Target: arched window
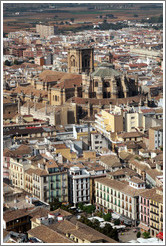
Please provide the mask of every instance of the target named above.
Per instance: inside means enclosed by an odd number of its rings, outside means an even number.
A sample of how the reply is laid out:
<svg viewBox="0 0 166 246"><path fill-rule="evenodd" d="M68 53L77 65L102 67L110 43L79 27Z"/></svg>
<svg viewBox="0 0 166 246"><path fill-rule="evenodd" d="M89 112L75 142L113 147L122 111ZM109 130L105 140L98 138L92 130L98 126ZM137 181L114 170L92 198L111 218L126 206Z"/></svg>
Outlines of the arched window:
<svg viewBox="0 0 166 246"><path fill-rule="evenodd" d="M71 56L70 59L71 66L74 66L74 68L76 64L75 60L75 57L73 56Z"/></svg>

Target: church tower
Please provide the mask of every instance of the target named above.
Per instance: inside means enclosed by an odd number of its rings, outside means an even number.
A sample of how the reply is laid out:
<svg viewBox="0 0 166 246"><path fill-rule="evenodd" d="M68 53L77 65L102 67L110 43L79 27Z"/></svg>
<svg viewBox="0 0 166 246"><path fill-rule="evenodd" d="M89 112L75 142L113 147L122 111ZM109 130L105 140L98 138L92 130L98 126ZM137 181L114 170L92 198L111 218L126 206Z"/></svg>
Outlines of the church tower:
<svg viewBox="0 0 166 246"><path fill-rule="evenodd" d="M68 73L75 73L80 74L84 73L88 74L94 71L94 49L92 48L72 48L68 50Z"/></svg>

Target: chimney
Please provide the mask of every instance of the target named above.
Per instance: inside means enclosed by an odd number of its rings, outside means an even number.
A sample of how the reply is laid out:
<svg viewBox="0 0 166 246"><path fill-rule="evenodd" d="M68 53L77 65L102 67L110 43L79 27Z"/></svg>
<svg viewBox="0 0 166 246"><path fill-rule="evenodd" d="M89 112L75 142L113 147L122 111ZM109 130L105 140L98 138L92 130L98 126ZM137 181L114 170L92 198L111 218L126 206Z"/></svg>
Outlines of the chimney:
<svg viewBox="0 0 166 246"><path fill-rule="evenodd" d="M20 115L20 98L18 98L18 112Z"/></svg>
<svg viewBox="0 0 166 246"><path fill-rule="evenodd" d="M34 103L34 111L37 111L36 102L35 100Z"/></svg>
<svg viewBox="0 0 166 246"><path fill-rule="evenodd" d="M91 149L91 139L90 126L90 122L88 122L88 145L90 151Z"/></svg>
<svg viewBox="0 0 166 246"><path fill-rule="evenodd" d="M110 102L110 112L112 109L112 102Z"/></svg>
<svg viewBox="0 0 166 246"><path fill-rule="evenodd" d="M88 117L92 116L91 115L91 104L92 103L88 102Z"/></svg>
<svg viewBox="0 0 166 246"><path fill-rule="evenodd" d="M146 95L146 99L144 103L144 104L147 108L148 104L148 95Z"/></svg>
<svg viewBox="0 0 166 246"><path fill-rule="evenodd" d="M45 115L47 115L47 101L45 104Z"/></svg>
<svg viewBox="0 0 166 246"><path fill-rule="evenodd" d="M29 116L30 112L30 100L27 101L27 105L28 113L27 113Z"/></svg>
<svg viewBox="0 0 166 246"><path fill-rule="evenodd" d="M80 229L79 228L78 221L76 224L76 230Z"/></svg>
<svg viewBox="0 0 166 246"><path fill-rule="evenodd" d="M75 97L78 97L78 90L76 85L74 85L75 89Z"/></svg>
<svg viewBox="0 0 166 246"><path fill-rule="evenodd" d="M142 104L141 100L141 96L140 99L138 106L139 106L139 113L141 113L141 102Z"/></svg>

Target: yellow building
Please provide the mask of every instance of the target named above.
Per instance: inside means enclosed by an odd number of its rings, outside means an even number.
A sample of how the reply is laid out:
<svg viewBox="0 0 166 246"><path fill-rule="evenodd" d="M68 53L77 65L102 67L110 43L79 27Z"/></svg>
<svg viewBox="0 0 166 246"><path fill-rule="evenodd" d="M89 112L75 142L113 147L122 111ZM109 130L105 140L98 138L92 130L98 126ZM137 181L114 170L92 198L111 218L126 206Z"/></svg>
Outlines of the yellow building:
<svg viewBox="0 0 166 246"><path fill-rule="evenodd" d="M102 134L109 139L110 139L111 136L110 133L118 132L122 132L123 130L123 116L122 111L120 107L115 106L114 108L110 107L110 110L101 110L101 113L95 115L95 126L98 131Z"/></svg>
<svg viewBox="0 0 166 246"><path fill-rule="evenodd" d="M71 151L70 148L69 148L64 144L59 144L58 146L57 144L54 152L57 154L61 153L59 154L61 154L64 161L68 160L71 161L75 160L77 158L77 154L76 153Z"/></svg>
<svg viewBox="0 0 166 246"><path fill-rule="evenodd" d="M130 111L126 113L125 118L125 131L128 132L136 131L136 129L140 128L144 129L145 127L145 117L143 117L143 113L139 112L130 112Z"/></svg>
<svg viewBox="0 0 166 246"><path fill-rule="evenodd" d="M154 197L150 199L150 234L152 237L156 237L156 236L159 232L163 232L163 195L162 188L157 188L156 191L156 193Z"/></svg>
<svg viewBox="0 0 166 246"><path fill-rule="evenodd" d="M30 168L31 164L30 160L28 160L24 158L16 158L12 157L14 158L10 158L9 176L9 178L14 186L21 189L24 189L25 183L24 175L26 170L29 168Z"/></svg>
<svg viewBox="0 0 166 246"><path fill-rule="evenodd" d="M83 151L83 158L88 160L89 159L96 159L96 152L91 150L87 150L89 151Z"/></svg>

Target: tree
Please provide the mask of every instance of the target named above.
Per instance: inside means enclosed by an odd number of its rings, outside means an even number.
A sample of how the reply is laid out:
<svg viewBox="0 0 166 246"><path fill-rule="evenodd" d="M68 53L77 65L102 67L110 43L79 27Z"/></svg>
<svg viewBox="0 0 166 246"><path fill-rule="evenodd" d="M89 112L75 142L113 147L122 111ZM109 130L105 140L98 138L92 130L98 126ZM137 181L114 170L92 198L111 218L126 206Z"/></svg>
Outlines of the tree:
<svg viewBox="0 0 166 246"><path fill-rule="evenodd" d="M90 205L88 206L83 206L83 211L84 211L89 214L90 214L95 211L95 206L94 205Z"/></svg>
<svg viewBox="0 0 166 246"><path fill-rule="evenodd" d="M95 214L97 215L95 216L103 217L103 213L101 211L97 211Z"/></svg>
<svg viewBox="0 0 166 246"><path fill-rule="evenodd" d="M138 239L141 235L141 232L139 230L137 233L137 237Z"/></svg>
<svg viewBox="0 0 166 246"><path fill-rule="evenodd" d="M102 233L106 235L108 235L112 229L112 226L110 224L106 223L104 227L102 229Z"/></svg>
<svg viewBox="0 0 166 246"><path fill-rule="evenodd" d="M114 230L111 230L108 236L113 239L117 241L119 241L117 229L112 229Z"/></svg>
<svg viewBox="0 0 166 246"><path fill-rule="evenodd" d="M50 211L52 211L58 209L60 206L61 208L62 203L56 198L53 198L55 199L51 202L50 203Z"/></svg>
<svg viewBox="0 0 166 246"><path fill-rule="evenodd" d="M75 19L74 18L70 18L70 20L73 24Z"/></svg>
<svg viewBox="0 0 166 246"><path fill-rule="evenodd" d="M120 220L118 219L117 218L114 222L114 225L119 225L120 224Z"/></svg>
<svg viewBox="0 0 166 246"><path fill-rule="evenodd" d="M103 215L104 220L106 221L110 221L112 217L111 213L106 213L108 214Z"/></svg>
<svg viewBox="0 0 166 246"><path fill-rule="evenodd" d="M143 232L142 234L144 238L149 238L150 237L150 233L148 232Z"/></svg>
<svg viewBox="0 0 166 246"><path fill-rule="evenodd" d="M82 211L84 206L83 204L84 203L78 203L78 206Z"/></svg>
<svg viewBox="0 0 166 246"><path fill-rule="evenodd" d="M94 229L99 230L100 226L100 222L96 219L95 219L91 222L93 223L92 226Z"/></svg>
<svg viewBox="0 0 166 246"><path fill-rule="evenodd" d="M14 60L14 64L17 65L19 64L18 60Z"/></svg>
<svg viewBox="0 0 166 246"><path fill-rule="evenodd" d="M4 63L4 65L9 66L11 65L10 61L6 60Z"/></svg>

